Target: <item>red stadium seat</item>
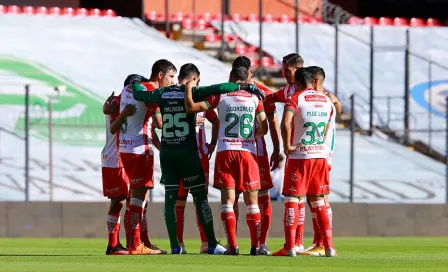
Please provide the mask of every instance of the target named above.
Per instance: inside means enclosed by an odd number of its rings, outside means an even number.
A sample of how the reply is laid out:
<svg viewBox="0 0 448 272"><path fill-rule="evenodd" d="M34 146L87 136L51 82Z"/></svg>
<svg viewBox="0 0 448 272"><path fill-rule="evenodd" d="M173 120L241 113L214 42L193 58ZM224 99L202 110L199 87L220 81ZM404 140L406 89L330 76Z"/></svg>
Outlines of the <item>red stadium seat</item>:
<svg viewBox="0 0 448 272"><path fill-rule="evenodd" d="M240 22L242 19L240 14L236 13L234 13L231 18L233 22Z"/></svg>
<svg viewBox="0 0 448 272"><path fill-rule="evenodd" d="M0 6L0 14L5 14L6 13L6 9L5 6L1 5Z"/></svg>
<svg viewBox="0 0 448 272"><path fill-rule="evenodd" d="M204 19L200 18L202 19L197 20L196 24L197 28L203 30L207 28L208 26L208 21L207 23Z"/></svg>
<svg viewBox="0 0 448 272"><path fill-rule="evenodd" d="M179 22L183 20L184 16L183 12L177 12L179 13L173 14L170 16L170 21L175 22Z"/></svg>
<svg viewBox="0 0 448 272"><path fill-rule="evenodd" d="M397 26L408 26L409 24L407 19L398 17L394 19L394 25Z"/></svg>
<svg viewBox="0 0 448 272"><path fill-rule="evenodd" d="M235 45L235 53L241 55L245 55L247 53L246 46L243 44L239 44Z"/></svg>
<svg viewBox="0 0 448 272"><path fill-rule="evenodd" d="M24 6L22 12L24 14L30 15L34 15L35 13L35 8L31 6Z"/></svg>
<svg viewBox="0 0 448 272"><path fill-rule="evenodd" d="M75 12L76 11L72 8L64 8L63 11L63 15L72 16L74 16Z"/></svg>
<svg viewBox="0 0 448 272"><path fill-rule="evenodd" d="M299 16L298 23L300 24L309 23L311 22L311 18L305 16L301 16L300 18Z"/></svg>
<svg viewBox="0 0 448 272"><path fill-rule="evenodd" d="M425 26L426 26L425 21L423 19L419 18L411 18L410 22L410 26L418 27Z"/></svg>
<svg viewBox="0 0 448 272"><path fill-rule="evenodd" d="M43 6L39 6L41 7L36 8L36 14L39 15L48 15L49 13L48 8Z"/></svg>
<svg viewBox="0 0 448 272"><path fill-rule="evenodd" d="M262 58L262 63L263 67L272 67L274 64L274 62L272 58L265 56L263 57Z"/></svg>
<svg viewBox="0 0 448 272"><path fill-rule="evenodd" d="M76 10L76 16L80 16L83 17L88 15L88 13L87 9L83 8L79 8L77 9Z"/></svg>
<svg viewBox="0 0 448 272"><path fill-rule="evenodd" d="M441 24L439 20L437 19L432 18L428 18L426 21L426 26L441 26Z"/></svg>
<svg viewBox="0 0 448 272"><path fill-rule="evenodd" d="M49 11L49 15L58 16L60 16L62 14L62 10L58 7L51 7Z"/></svg>
<svg viewBox="0 0 448 272"><path fill-rule="evenodd" d="M219 13L215 16L214 16L213 20L221 21L222 19L222 15L223 14ZM229 16L227 15L225 15L224 18L224 20L227 20L225 21L229 20Z"/></svg>
<svg viewBox="0 0 448 272"><path fill-rule="evenodd" d="M146 16L147 20L154 21L157 19L157 15L156 11L151 11L147 13Z"/></svg>
<svg viewBox="0 0 448 272"><path fill-rule="evenodd" d="M266 14L263 19L264 22L274 22L275 20L273 15L271 14Z"/></svg>
<svg viewBox="0 0 448 272"><path fill-rule="evenodd" d="M351 16L348 20L348 24L353 25L358 25L362 24L363 20L361 18L354 16L352 18Z"/></svg>
<svg viewBox="0 0 448 272"><path fill-rule="evenodd" d="M7 13L12 14L20 14L21 12L21 8L15 5L11 5L13 6L8 6Z"/></svg>
<svg viewBox="0 0 448 272"><path fill-rule="evenodd" d="M260 63L259 58L250 58L251 62L251 66L254 67L259 67L260 65Z"/></svg>
<svg viewBox="0 0 448 272"><path fill-rule="evenodd" d="M159 14L157 17L156 21L161 22L165 22L166 21L166 17L165 14Z"/></svg>
<svg viewBox="0 0 448 272"><path fill-rule="evenodd" d="M221 41L221 36L216 34L209 34L205 36L205 41L210 42L216 42Z"/></svg>
<svg viewBox="0 0 448 272"><path fill-rule="evenodd" d="M253 46L248 46L246 49L248 53L253 53L257 51L257 47Z"/></svg>
<svg viewBox="0 0 448 272"><path fill-rule="evenodd" d="M117 16L115 11L111 9L108 9L103 11L103 16L106 17L115 17Z"/></svg>
<svg viewBox="0 0 448 272"><path fill-rule="evenodd" d="M386 17L380 17L379 20L378 24L384 26L389 26L394 24L394 22L392 18Z"/></svg>
<svg viewBox="0 0 448 272"><path fill-rule="evenodd" d="M208 22L212 21L213 18L212 17L211 13L207 12L200 16L200 19L202 19L206 22L208 23Z"/></svg>
<svg viewBox="0 0 448 272"><path fill-rule="evenodd" d="M187 17L185 18L184 18L181 25L182 25L182 28L187 29L193 29L193 20L191 18Z"/></svg>
<svg viewBox="0 0 448 272"><path fill-rule="evenodd" d="M322 22L323 21L319 18L313 18L315 17L309 19L311 20L309 22L312 24L321 24Z"/></svg>
<svg viewBox="0 0 448 272"><path fill-rule="evenodd" d="M102 13L100 9L94 8L96 9L90 9L88 15L91 16L97 17L102 16Z"/></svg>
<svg viewBox="0 0 448 272"><path fill-rule="evenodd" d="M373 17L365 17L364 20L364 25L378 25L378 19Z"/></svg>
<svg viewBox="0 0 448 272"><path fill-rule="evenodd" d="M279 18L279 22L284 23L289 23L293 21L287 14L282 14Z"/></svg>
<svg viewBox="0 0 448 272"><path fill-rule="evenodd" d="M259 21L259 17L255 14L251 14L247 17L247 21L252 22L257 22Z"/></svg>

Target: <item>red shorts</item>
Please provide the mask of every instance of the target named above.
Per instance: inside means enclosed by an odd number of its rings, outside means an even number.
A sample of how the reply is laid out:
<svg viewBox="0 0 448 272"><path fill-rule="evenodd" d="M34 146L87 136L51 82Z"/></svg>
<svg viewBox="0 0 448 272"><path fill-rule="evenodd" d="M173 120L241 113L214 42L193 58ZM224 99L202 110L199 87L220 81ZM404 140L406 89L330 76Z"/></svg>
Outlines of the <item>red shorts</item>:
<svg viewBox="0 0 448 272"><path fill-rule="evenodd" d="M286 165L285 170L283 192L284 196L297 196L303 197L307 195L326 195L330 193L329 182L329 171L326 159L288 159Z"/></svg>
<svg viewBox="0 0 448 272"><path fill-rule="evenodd" d="M129 180L126 175L122 168L114 168L102 167L102 173L103 195L106 197L111 198L121 196L129 197Z"/></svg>
<svg viewBox="0 0 448 272"><path fill-rule="evenodd" d="M209 181L209 161L208 156L202 156L201 160L201 164L203 169L206 181L206 191L208 191ZM188 197L189 189L186 189L184 188L182 180L180 182L178 194L178 198L181 199L185 199Z"/></svg>
<svg viewBox="0 0 448 272"><path fill-rule="evenodd" d="M260 176L256 156L250 152L245 151L225 150L217 153L215 161L214 182L214 187L220 189L235 189L236 193L239 193L249 191L256 191L260 190Z"/></svg>
<svg viewBox="0 0 448 272"><path fill-rule="evenodd" d="M153 172L154 172L154 155L144 155L128 153L120 153L120 157L122 162L123 167L130 182L130 189L146 187L153 188L154 186Z"/></svg>
<svg viewBox="0 0 448 272"><path fill-rule="evenodd" d="M270 168L269 158L266 154L266 156L257 156L258 165L259 169L260 179L261 188L260 191L270 190L273 186L273 185L271 177Z"/></svg>

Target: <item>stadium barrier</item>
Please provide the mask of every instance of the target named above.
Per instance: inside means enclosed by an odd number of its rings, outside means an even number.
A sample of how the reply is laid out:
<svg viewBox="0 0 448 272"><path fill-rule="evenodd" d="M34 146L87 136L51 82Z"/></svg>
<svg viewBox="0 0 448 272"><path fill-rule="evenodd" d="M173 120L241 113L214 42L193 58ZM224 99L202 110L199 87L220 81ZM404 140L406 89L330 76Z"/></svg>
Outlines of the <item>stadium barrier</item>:
<svg viewBox="0 0 448 272"><path fill-rule="evenodd" d="M106 238L106 213L109 203L83 203L55 202L51 203L33 202L0 202L0 237L66 237L89 238ZM420 205L398 204L344 204L338 203L332 205L334 215L333 219L334 237L367 236L448 236L448 205ZM167 238L163 209L163 203L154 203L148 207L149 233L151 238ZM273 206L272 225L270 231L270 237L283 237L283 204L276 202ZM199 238L192 204L187 206L185 221L185 238ZM225 234L219 217L220 203L211 203L215 221L215 228L217 236L223 238ZM240 227L238 233L239 237L250 237L245 222L245 209L240 205ZM311 217L307 208L305 233L306 237L312 237ZM124 238L124 228L122 228L122 234Z"/></svg>

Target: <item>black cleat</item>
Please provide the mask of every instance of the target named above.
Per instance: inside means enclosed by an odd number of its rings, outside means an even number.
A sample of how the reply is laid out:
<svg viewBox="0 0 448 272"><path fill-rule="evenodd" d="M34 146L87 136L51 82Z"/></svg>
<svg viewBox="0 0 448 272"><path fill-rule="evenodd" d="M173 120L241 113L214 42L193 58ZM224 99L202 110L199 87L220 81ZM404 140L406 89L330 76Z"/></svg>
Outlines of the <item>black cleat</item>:
<svg viewBox="0 0 448 272"><path fill-rule="evenodd" d="M228 247L226 251L225 250L224 255L239 255L239 249L237 248L232 247Z"/></svg>
<svg viewBox="0 0 448 272"><path fill-rule="evenodd" d="M257 248L255 247L251 247L250 251L250 255L255 256L257 255Z"/></svg>
<svg viewBox="0 0 448 272"><path fill-rule="evenodd" d="M128 255L129 253L127 249L123 248L123 246L119 244L118 244L114 247L108 246L106 250L106 255Z"/></svg>

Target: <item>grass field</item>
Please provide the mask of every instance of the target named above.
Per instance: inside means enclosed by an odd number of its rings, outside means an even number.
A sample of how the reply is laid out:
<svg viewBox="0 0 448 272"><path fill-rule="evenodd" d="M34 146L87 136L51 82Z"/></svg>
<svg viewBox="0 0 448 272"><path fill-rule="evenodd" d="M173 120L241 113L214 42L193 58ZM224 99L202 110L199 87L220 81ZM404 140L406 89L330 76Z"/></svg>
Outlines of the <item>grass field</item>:
<svg viewBox="0 0 448 272"><path fill-rule="evenodd" d="M156 272L175 271L208 271L213 272L221 271L232 272L255 271L311 271L315 272L328 271L336 272L347 271L448 271L448 237L442 238L336 238L335 243L339 256L334 258L296 256L296 258L284 257L247 256L249 248L248 240L240 239L240 252L244 256L214 256L194 254L170 256L104 256L106 240L94 239L20 239L9 238L0 239L0 271L10 272L19 271L152 271ZM188 252L193 253L199 251L199 242L195 240L188 240L186 244ZM273 251L281 247L282 239L270 239L270 246ZM168 240L156 240L155 243L164 248L168 248Z"/></svg>

